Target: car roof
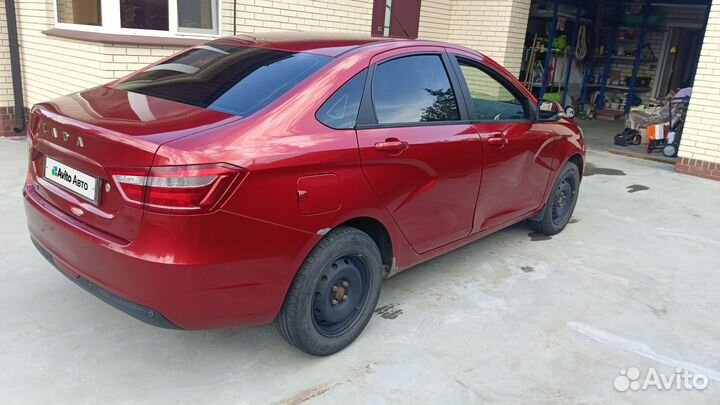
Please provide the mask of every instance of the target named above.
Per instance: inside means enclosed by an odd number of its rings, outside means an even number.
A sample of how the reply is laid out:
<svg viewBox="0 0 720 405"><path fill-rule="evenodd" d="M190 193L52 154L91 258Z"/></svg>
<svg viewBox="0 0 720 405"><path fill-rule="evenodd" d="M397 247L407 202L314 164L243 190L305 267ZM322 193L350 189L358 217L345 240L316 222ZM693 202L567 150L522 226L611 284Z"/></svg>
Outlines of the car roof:
<svg viewBox="0 0 720 405"><path fill-rule="evenodd" d="M296 52L301 52L317 54L332 57L338 57L343 54L371 44L384 43L395 43L408 46L425 44L430 45L449 46L449 44L432 41L403 39L399 38L373 37L369 35L346 33L278 32L272 33L262 33L238 35L230 37L221 38L210 42L206 45L221 44L256 47Z"/></svg>

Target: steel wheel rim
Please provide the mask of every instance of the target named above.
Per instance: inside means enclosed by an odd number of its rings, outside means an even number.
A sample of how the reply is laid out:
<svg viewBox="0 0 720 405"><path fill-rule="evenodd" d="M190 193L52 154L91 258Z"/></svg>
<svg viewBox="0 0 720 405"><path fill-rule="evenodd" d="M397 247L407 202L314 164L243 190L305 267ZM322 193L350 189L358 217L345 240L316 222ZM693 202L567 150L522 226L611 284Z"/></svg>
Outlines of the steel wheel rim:
<svg viewBox="0 0 720 405"><path fill-rule="evenodd" d="M324 336L329 337L340 336L352 327L357 321L362 310L367 303L369 295L369 272L365 260L358 254L346 254L335 259L325 268L316 285L312 303L313 322L317 331Z"/></svg>
<svg viewBox="0 0 720 405"><path fill-rule="evenodd" d="M576 185L573 176L566 176L555 189L552 208L552 221L554 225L561 225L568 221L571 212L576 190Z"/></svg>

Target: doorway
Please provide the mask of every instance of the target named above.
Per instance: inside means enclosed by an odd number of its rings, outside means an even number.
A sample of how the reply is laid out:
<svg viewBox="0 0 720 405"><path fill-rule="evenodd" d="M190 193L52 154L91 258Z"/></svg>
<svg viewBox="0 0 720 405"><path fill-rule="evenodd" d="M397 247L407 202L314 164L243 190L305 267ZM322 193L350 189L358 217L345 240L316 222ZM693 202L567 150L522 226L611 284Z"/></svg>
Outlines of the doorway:
<svg viewBox="0 0 720 405"><path fill-rule="evenodd" d="M662 68L658 83L659 85L657 94L658 98L662 97L670 91L674 89L692 86L699 58L704 33L703 29L699 28L671 27L668 33L668 38L665 53L664 51L665 59L661 64Z"/></svg>
<svg viewBox="0 0 720 405"><path fill-rule="evenodd" d="M418 35L419 23L421 4L421 0L373 0L373 7L371 36L415 39Z"/></svg>

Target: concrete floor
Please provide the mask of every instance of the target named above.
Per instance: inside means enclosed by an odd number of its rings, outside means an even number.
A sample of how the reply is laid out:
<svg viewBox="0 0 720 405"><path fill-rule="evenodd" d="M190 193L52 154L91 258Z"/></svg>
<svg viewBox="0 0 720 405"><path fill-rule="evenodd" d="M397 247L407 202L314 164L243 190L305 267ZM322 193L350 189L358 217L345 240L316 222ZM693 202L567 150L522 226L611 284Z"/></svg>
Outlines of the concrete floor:
<svg viewBox="0 0 720 405"><path fill-rule="evenodd" d="M634 157L653 160L666 163L675 163L676 158L669 158L664 156L661 150L656 150L649 154L647 152L647 144L638 145L620 146L614 144L614 136L623 131L625 127L625 123L623 119L611 121L601 119L587 120L582 120L578 119L577 122L584 131L585 140L589 148L596 150L609 152Z"/></svg>
<svg viewBox="0 0 720 405"><path fill-rule="evenodd" d="M720 183L676 174L669 165L592 152L572 225L551 239L532 234L524 224L517 225L386 281L378 311L361 337L349 348L329 358L308 357L285 344L272 327L201 332L167 331L142 324L94 298L51 268L30 244L24 222L20 192L25 170L25 142L0 139L0 229L0 402L4 404L281 404L558 403L616 404L623 403L720 403L720 290L717 283L720 266ZM637 366L643 374L651 367L670 377L678 366L709 377L709 387L702 391L614 391L613 384L621 369Z"/></svg>

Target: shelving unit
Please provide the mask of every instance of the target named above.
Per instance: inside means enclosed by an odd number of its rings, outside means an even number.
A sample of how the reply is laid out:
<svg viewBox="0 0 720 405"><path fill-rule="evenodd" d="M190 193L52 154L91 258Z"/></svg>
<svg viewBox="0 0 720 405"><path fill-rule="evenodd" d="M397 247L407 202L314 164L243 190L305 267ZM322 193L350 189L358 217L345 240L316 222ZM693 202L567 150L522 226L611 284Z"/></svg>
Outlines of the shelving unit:
<svg viewBox="0 0 720 405"><path fill-rule="evenodd" d="M589 25L593 23L592 19L581 17L580 13L583 0L576 0L575 14L570 14L559 11L560 0L552 0L552 10L535 10L530 15L531 18L544 19L550 20L550 29L548 33L544 50L539 50L533 42L530 47L525 50L535 53L544 54L541 83L532 83L532 71L529 75L531 81L526 85L530 88L539 89L539 98L543 98L549 88L557 87L561 95L561 104L565 105L567 97L567 90L572 70L572 66L575 61L575 53L562 50L553 50L552 46L558 33L557 28L558 22L560 18L565 19L566 23L571 24L570 36L570 40L567 45L569 49L575 49L579 30L581 25ZM560 57L565 58L564 77L561 77L561 84L556 84L550 83L551 78L548 72L552 59ZM527 69L534 69L534 62ZM550 48L550 52L546 51Z"/></svg>
<svg viewBox="0 0 720 405"><path fill-rule="evenodd" d="M614 61L623 62L625 61L634 63L636 57L632 56L613 56L612 58ZM641 58L641 63L646 64L658 63L658 59L654 58ZM600 56L607 57L607 55L606 55L602 55Z"/></svg>
<svg viewBox="0 0 720 405"><path fill-rule="evenodd" d="M624 12L625 1L621 0L617 2L615 16L616 20L611 29L607 53L603 57L604 67L600 82L596 84L583 83L585 87L599 87L599 95L595 101L597 110L603 109L607 90L619 90L628 91L624 108L624 114L629 113L633 100L638 92L650 91L650 86L638 86L637 83L640 66L649 64L658 63L657 58L649 58L643 57L645 46L645 37L650 28L648 24L652 7L652 0L642 0L642 21L640 27L630 27L621 23ZM625 85L613 85L608 83L609 77L613 63L626 64L632 63L632 69L629 82ZM617 56L613 54L617 51L618 41L631 41L635 42L634 55L630 56ZM618 38L620 31L639 31L637 37L625 39ZM592 66L589 66L588 70L592 70Z"/></svg>
<svg viewBox="0 0 720 405"><path fill-rule="evenodd" d="M592 37L592 44L581 70L582 77L579 103L581 112L591 93L597 91L597 98L593 100L598 111L605 107L605 100L609 93L623 92L625 114L629 112L636 94L650 91L651 87L642 82L641 86L638 77L642 66L646 72L649 66L659 63L658 58L645 50L645 36L647 32L659 31L648 26L653 0L642 0L641 16L636 14L635 20L641 22L640 26L629 26L625 16L625 7L635 3L630 0L618 0L609 23L596 29ZM544 48L538 50L536 40L525 51L533 54L537 59L530 59L531 65L526 67L526 86L542 99L549 92L560 92L560 101L564 106L567 100L568 87L575 59L575 51L580 27L595 24L602 25L603 15L598 11L596 16L581 16L582 8L588 4L581 0L570 1L548 0L543 10L531 10L530 18L546 20L545 25L549 20L549 26L541 34L537 28L535 32L543 38ZM560 33L568 36L567 50L552 50L552 45ZM549 74L551 66L564 66L559 82L555 73ZM620 80L610 80L613 71L624 72ZM558 32L558 19L565 19L564 32ZM606 51L601 55L596 54L600 43ZM595 77L596 69L602 64L601 73ZM559 58L564 58L564 64L558 64ZM542 79L536 72L542 69ZM632 56L621 49L631 50ZM536 26L541 24L540 20L536 22ZM614 55L619 51L622 55ZM589 44L591 38L586 38Z"/></svg>
<svg viewBox="0 0 720 405"><path fill-rule="evenodd" d="M557 13L558 18L563 18L576 21L582 24L588 25L592 24L592 20L585 18L580 17L576 19L576 16L561 12ZM552 19L553 17L552 13L545 11L538 11L531 14L530 13L530 17Z"/></svg>

